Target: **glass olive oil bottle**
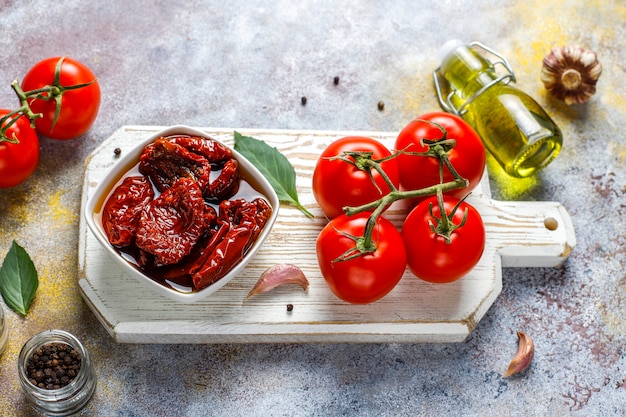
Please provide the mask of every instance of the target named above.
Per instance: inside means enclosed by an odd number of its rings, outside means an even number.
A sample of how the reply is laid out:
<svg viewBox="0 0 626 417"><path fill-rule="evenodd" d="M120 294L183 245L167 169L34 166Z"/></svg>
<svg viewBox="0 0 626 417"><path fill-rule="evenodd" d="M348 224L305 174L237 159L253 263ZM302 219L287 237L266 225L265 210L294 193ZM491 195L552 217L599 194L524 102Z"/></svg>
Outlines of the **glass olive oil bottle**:
<svg viewBox="0 0 626 417"><path fill-rule="evenodd" d="M563 140L561 131L536 101L524 92L510 85L511 81L515 82L514 74L505 58L487 47L477 42L466 44L459 41L450 41L443 46L441 52L442 59L440 67L435 70L433 74L440 103L444 110L459 115L471 125L481 137L486 148L509 175L516 177L527 177L549 164L560 152ZM476 50L477 46L500 59L493 62L488 60ZM439 83L439 73L448 84L449 94L444 98L442 89ZM498 63L503 65L507 72L503 75L498 74L495 67Z"/></svg>

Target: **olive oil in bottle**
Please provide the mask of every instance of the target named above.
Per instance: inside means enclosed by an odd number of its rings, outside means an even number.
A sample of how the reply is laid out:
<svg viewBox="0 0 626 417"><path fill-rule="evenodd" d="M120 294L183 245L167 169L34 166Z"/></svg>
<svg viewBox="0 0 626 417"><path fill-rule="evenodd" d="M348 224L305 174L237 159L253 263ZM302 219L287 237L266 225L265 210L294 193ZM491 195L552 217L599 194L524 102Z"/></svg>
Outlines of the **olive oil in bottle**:
<svg viewBox="0 0 626 417"><path fill-rule="evenodd" d="M466 44L459 41L450 41L441 48L441 66L434 71L433 75L440 103L444 110L459 115L471 125L481 137L486 148L509 175L516 177L527 177L549 164L558 154L562 146L562 134L560 130L538 103L527 94L508 84L516 79L506 59L496 52L477 42ZM478 52L478 47L500 59L491 62ZM445 97L439 82L440 75L447 83L446 90L450 93ZM498 64L503 65L508 72L501 76L494 67Z"/></svg>

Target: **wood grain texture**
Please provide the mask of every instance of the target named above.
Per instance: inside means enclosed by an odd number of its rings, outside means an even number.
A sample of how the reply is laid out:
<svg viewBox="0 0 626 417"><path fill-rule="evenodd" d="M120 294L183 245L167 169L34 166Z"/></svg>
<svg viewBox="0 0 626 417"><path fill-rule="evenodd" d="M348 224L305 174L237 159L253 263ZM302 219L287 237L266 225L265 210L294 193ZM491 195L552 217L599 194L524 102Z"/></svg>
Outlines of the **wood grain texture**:
<svg viewBox="0 0 626 417"><path fill-rule="evenodd" d="M398 286L383 299L368 305L352 305L339 300L328 290L317 266L315 240L326 220L314 200L310 187L313 168L321 151L332 141L350 134L372 136L392 148L396 134L382 132L339 132L200 128L210 135L228 144L233 145L233 130L264 140L287 156L296 170L300 201L315 215L314 219L307 218L297 209L282 204L277 222L260 251L240 275L207 299L193 304L176 303L147 289L115 264L88 229L81 209L79 244L80 289L84 299L116 341L127 343L229 343L302 342L460 342L466 339L499 294L502 287L501 266L520 267L525 266L558 267L567 257L576 243L572 222L566 210L558 202L506 202L491 200L487 176L467 200L481 212L486 227L487 241L482 259L472 272L457 282L443 285L435 285L418 280L407 271ZM94 151L86 162L82 208L104 173L116 163L114 148L127 151L147 136L163 128L158 126L124 126L115 132ZM243 300L264 270L277 263L295 263L311 281L306 293L296 286L285 286L255 297L243 304ZM401 204L395 204L385 216L399 226L406 211ZM553 231L545 225L546 218L556 220L557 227ZM293 304L293 311L287 312L286 304Z"/></svg>

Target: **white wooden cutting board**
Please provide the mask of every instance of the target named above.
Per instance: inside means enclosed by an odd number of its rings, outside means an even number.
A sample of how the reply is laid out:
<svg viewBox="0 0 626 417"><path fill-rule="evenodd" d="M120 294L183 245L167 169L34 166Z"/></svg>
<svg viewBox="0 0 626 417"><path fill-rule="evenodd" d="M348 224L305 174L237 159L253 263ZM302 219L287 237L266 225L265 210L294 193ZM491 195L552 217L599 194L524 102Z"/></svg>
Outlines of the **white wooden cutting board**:
<svg viewBox="0 0 626 417"><path fill-rule="evenodd" d="M392 148L397 133L265 130L200 128L210 135L232 146L234 131L263 140L285 154L295 168L300 201L316 216L312 220L291 206L282 205L275 226L261 249L242 274L205 300L192 304L180 304L153 292L126 274L106 253L86 225L83 211L87 200L102 177L117 161L114 150L128 151L149 135L161 130L163 126L123 126L100 145L86 161L79 236L79 284L83 298L116 341L126 343L223 343L310 342L460 342L466 339L500 293L502 286L501 267L555 267L561 265L575 246L575 233L568 212L557 202L505 202L491 200L487 175L468 200L482 215L486 229L486 246L482 259L472 272L455 283L439 285L420 281L407 270L399 285L383 299L369 305L352 305L339 300L328 290L317 265L315 239L326 221L311 192L312 171L320 153L330 142L347 135L371 136ZM243 305L243 300L264 270L277 263L292 263L301 268L311 283L307 292L294 285L280 287L268 293L254 297ZM399 227L405 213L401 206L393 206L386 216ZM293 304L293 311L287 311L287 304Z"/></svg>

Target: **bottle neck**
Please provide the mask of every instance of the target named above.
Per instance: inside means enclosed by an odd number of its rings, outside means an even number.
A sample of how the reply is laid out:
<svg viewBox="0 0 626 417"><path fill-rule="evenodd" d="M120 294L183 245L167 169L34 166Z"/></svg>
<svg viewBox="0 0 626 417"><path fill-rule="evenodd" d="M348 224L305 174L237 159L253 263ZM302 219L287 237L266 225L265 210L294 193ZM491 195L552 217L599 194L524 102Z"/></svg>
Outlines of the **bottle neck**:
<svg viewBox="0 0 626 417"><path fill-rule="evenodd" d="M456 91L454 98L455 104L462 105L475 94L497 78L493 65L470 47L466 46L460 46L453 50L443 59L440 70L443 75L448 82L452 90Z"/></svg>

